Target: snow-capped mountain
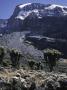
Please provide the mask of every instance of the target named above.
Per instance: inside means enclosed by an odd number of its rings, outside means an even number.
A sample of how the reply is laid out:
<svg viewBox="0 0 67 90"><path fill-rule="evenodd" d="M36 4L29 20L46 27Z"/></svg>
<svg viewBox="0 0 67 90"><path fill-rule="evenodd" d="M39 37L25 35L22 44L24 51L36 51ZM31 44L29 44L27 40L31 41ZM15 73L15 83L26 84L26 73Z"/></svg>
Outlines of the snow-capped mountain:
<svg viewBox="0 0 67 90"><path fill-rule="evenodd" d="M67 15L67 6L55 5L56 4L48 5L41 4L33 3L26 3L28 4L18 5L17 8L19 8L19 12L17 14L15 18L23 20L30 15L31 18L32 14L35 14L37 18L41 18L47 16L62 16Z"/></svg>
<svg viewBox="0 0 67 90"><path fill-rule="evenodd" d="M35 46L39 47L40 50L41 46L43 48L48 48L46 47L58 49L65 53L66 53L66 56L67 56L66 50L67 52L67 6L63 6L59 5L51 4L46 5L38 3L26 3L28 4L23 4L16 6L15 10L14 10L13 14L8 20L7 26L2 30L5 34L6 30L8 33L16 32L15 31L18 33L19 31L20 33L24 31L31 32L25 35L26 37L28 36L33 36L31 37L27 38L31 40L34 41ZM19 43L18 45L19 41L19 37L14 34L13 35L13 36L10 37L10 45L8 46L16 45L18 48L18 46L21 47ZM48 38L41 38L41 39L36 36L41 36L46 37ZM11 41L11 37L12 37L14 36L15 39L14 40L12 39ZM32 38L34 35L35 37L32 40ZM6 39L8 40L9 37ZM11 34L8 35L10 36ZM54 41L55 40L57 41Z"/></svg>
<svg viewBox="0 0 67 90"><path fill-rule="evenodd" d="M65 37L67 38L66 34L67 22L67 6L64 6L52 4L49 4L45 5L47 4L33 3L27 3L25 4L17 5L14 11L12 16L8 19L7 27L5 28L7 31L8 32L23 31L28 30L34 32L32 33L40 34L53 37L60 37L60 39L62 35L63 39ZM64 33L63 31L64 29Z"/></svg>
<svg viewBox="0 0 67 90"><path fill-rule="evenodd" d="M44 23L49 23L49 20L47 21L43 19L48 18L46 19L51 18L53 18L55 19L55 23L56 21L58 23L57 19L54 18L61 18L60 17L66 18L67 16L67 6L64 6L52 4L49 4L45 5L47 4L33 3L27 3L25 4L17 5L13 13L13 14L8 20L7 30L9 31L10 28L11 31L24 30L30 30L34 29L35 30L33 31L37 31L35 29L39 29L38 28L39 26L41 30L41 31L45 31L43 29L54 25L46 24ZM61 21L60 23L63 22L64 22L66 21ZM50 22L52 22L52 19L51 20ZM48 26L45 26L46 25Z"/></svg>

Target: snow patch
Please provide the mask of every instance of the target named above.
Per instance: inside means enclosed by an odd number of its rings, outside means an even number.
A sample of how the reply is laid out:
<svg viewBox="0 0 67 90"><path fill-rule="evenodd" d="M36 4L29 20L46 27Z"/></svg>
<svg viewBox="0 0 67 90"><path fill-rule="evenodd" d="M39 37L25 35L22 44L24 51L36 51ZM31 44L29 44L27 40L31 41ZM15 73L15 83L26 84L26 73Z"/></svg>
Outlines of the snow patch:
<svg viewBox="0 0 67 90"><path fill-rule="evenodd" d="M23 20L28 16L30 16L28 15L32 12L30 11L26 12L28 11L20 11L17 17L15 18Z"/></svg>
<svg viewBox="0 0 67 90"><path fill-rule="evenodd" d="M61 8L62 12L63 15L67 15L67 11L63 9L66 8L67 10L67 6L64 6L52 4L52 5L49 6L44 9L46 10L50 10L50 13L52 9L53 11L56 7ZM61 12L60 11L60 13L61 13Z"/></svg>
<svg viewBox="0 0 67 90"><path fill-rule="evenodd" d="M27 3L25 4L19 5L19 8L22 8L26 6L31 5L31 3Z"/></svg>
<svg viewBox="0 0 67 90"><path fill-rule="evenodd" d="M26 19L22 16L18 16L15 18L22 20Z"/></svg>
<svg viewBox="0 0 67 90"><path fill-rule="evenodd" d="M49 6L44 9L53 9L57 7L63 8L67 8L67 6L64 6L53 4Z"/></svg>
<svg viewBox="0 0 67 90"><path fill-rule="evenodd" d="M34 12L39 18L42 18L38 15L40 15L38 10L36 8L35 10L23 11L23 10L19 12L18 16L15 18L23 20L32 13Z"/></svg>
<svg viewBox="0 0 67 90"><path fill-rule="evenodd" d="M24 20L25 18L28 17L31 13L35 13L35 14L40 20L42 17L44 17L44 16L54 16L55 15L55 16L58 15L58 14L62 16L64 15L64 16L67 15L67 6L56 5L56 4L53 4L49 6L46 6L44 9L33 9L33 10L28 10L28 11L23 10L23 7L29 6L28 5L32 5L32 3L26 3L27 4L19 5L19 8L21 8L21 10L19 11L18 15L15 18L20 19L20 20ZM55 8L58 8L58 12L57 13L55 12ZM59 8L61 8L59 9ZM64 9L64 8L66 8ZM65 9L66 9L66 10Z"/></svg>

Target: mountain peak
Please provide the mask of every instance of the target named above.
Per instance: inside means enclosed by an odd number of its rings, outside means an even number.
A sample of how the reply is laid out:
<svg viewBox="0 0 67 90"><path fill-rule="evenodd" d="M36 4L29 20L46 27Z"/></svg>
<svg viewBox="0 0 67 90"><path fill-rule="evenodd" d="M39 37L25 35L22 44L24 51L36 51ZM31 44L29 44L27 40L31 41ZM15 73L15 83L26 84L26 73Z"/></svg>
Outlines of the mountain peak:
<svg viewBox="0 0 67 90"><path fill-rule="evenodd" d="M21 9L27 6L33 5L36 6L36 5L43 6L46 8L51 9L53 9L57 7L62 8L67 8L67 6L60 5L54 4L46 4L34 3L24 3L26 4L21 4L17 6Z"/></svg>

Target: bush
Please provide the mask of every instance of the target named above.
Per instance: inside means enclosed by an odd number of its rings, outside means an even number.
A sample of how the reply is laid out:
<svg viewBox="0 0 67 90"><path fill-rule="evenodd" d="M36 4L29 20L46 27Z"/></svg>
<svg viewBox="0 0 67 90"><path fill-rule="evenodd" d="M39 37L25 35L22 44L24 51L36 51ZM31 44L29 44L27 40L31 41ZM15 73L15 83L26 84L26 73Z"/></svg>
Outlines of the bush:
<svg viewBox="0 0 67 90"><path fill-rule="evenodd" d="M54 66L56 66L57 59L58 61L61 56L63 54L57 50L53 49L45 49L44 52L44 58L49 67L50 71L52 71Z"/></svg>
<svg viewBox="0 0 67 90"><path fill-rule="evenodd" d="M41 62L37 62L36 64L37 70L41 69L42 71L43 67Z"/></svg>
<svg viewBox="0 0 67 90"><path fill-rule="evenodd" d="M28 60L29 67L32 69L37 69L35 70L43 69L43 67L41 63L42 62L33 61L35 60L30 60L29 62Z"/></svg>
<svg viewBox="0 0 67 90"><path fill-rule="evenodd" d="M0 64L2 64L5 53L4 47L0 47Z"/></svg>
<svg viewBox="0 0 67 90"><path fill-rule="evenodd" d="M28 63L31 69L33 69L33 68L35 64L36 63L32 60L30 61L28 61Z"/></svg>
<svg viewBox="0 0 67 90"><path fill-rule="evenodd" d="M3 61L3 66L8 67L11 65L11 61L7 59L6 59L4 60Z"/></svg>
<svg viewBox="0 0 67 90"><path fill-rule="evenodd" d="M18 51L14 49L13 49L11 50L10 51L10 57L12 64L13 67L18 69L20 64L19 65L20 56L21 58L21 53Z"/></svg>

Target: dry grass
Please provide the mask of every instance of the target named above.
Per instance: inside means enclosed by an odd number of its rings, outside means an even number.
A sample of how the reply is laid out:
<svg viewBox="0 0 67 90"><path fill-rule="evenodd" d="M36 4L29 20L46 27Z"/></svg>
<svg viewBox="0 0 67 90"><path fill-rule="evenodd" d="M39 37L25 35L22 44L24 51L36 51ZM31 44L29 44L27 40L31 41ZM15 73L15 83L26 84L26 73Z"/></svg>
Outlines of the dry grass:
<svg viewBox="0 0 67 90"><path fill-rule="evenodd" d="M26 69L28 70L24 69L26 70L22 69L17 70L11 69L5 69L2 71L0 71L0 77L4 78L4 79L8 78L6 79L9 80L13 77L17 75L19 73L23 79L25 76L27 78L29 82L32 81L30 82L34 81L38 84L36 85L40 85L45 81L43 80L47 80L45 79L49 77L53 74L56 75L59 75L59 72L53 72L51 73L40 70L36 71L37 70L30 70ZM62 72L60 73L61 75L63 71L64 74L67 70L67 60L66 59L62 61L61 60L58 64L58 67L55 69L59 69L57 70Z"/></svg>

